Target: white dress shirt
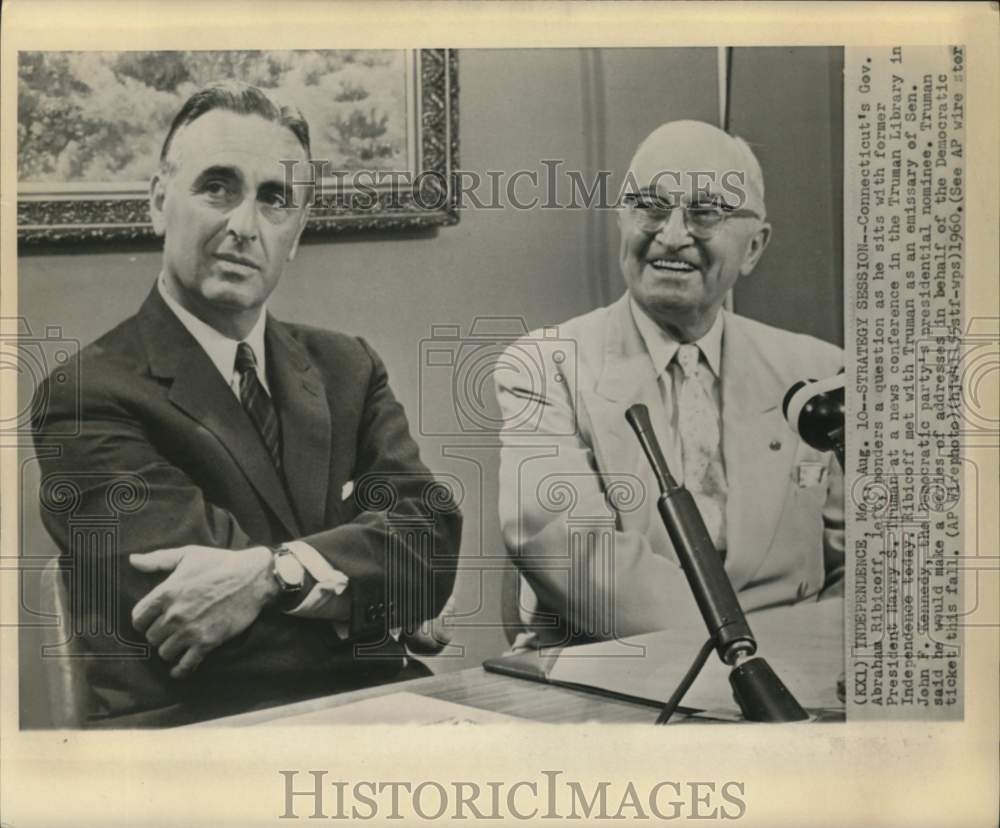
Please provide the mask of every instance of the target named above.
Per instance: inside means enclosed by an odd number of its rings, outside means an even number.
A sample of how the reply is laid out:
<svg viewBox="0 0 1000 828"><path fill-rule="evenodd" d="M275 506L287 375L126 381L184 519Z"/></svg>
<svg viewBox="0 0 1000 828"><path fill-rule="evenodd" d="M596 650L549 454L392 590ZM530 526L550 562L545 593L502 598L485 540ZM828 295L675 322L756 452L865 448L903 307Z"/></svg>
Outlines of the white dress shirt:
<svg viewBox="0 0 1000 828"><path fill-rule="evenodd" d="M284 544L317 582L300 604L288 613L296 616L333 619L338 635L343 638L347 636L350 602L347 596L342 597L350 581L345 574L336 569L314 548L302 541L294 540ZM181 306L169 293L166 286L165 276L161 273L158 282L159 293L167 305L206 353L238 400L240 399L240 377L235 368L236 353L239 342L222 334ZM264 335L266 322L266 307L262 307L259 317L244 341L252 348L256 358L258 379L270 394L266 374L266 352Z"/></svg>

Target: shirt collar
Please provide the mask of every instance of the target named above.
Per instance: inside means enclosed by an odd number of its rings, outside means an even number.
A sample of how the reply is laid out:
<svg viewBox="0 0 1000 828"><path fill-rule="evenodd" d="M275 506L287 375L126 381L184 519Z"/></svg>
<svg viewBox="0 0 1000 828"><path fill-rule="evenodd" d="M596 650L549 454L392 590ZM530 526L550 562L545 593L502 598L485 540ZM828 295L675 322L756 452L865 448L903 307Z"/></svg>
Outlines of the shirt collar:
<svg viewBox="0 0 1000 828"><path fill-rule="evenodd" d="M635 323L657 370L657 375L666 369L674 358L680 344L670 334L665 331L639 306L634 297L630 296L629 303ZM695 342L715 376L720 378L721 360L721 348L724 323L724 314L719 310L711 327L704 336Z"/></svg>
<svg viewBox="0 0 1000 828"><path fill-rule="evenodd" d="M157 284L158 291L166 304L202 348L223 377L227 385L232 385L234 373L236 352L239 341L227 337L197 317L178 303L167 291L165 277L161 271ZM264 341L264 335L266 323L266 306L261 309L259 317L244 341L250 345L256 358L258 379L269 392L266 375L266 353Z"/></svg>

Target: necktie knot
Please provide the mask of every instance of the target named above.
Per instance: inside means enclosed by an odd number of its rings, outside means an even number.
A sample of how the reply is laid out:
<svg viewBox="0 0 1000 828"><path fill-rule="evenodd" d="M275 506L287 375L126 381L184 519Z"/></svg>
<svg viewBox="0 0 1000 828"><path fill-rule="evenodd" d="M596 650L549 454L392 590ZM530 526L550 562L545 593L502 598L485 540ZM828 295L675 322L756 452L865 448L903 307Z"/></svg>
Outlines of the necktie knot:
<svg viewBox="0 0 1000 828"><path fill-rule="evenodd" d="M256 372L257 364L256 358L252 348L247 342L240 342L237 347L235 362L235 369L241 376L249 370Z"/></svg>
<svg viewBox="0 0 1000 828"><path fill-rule="evenodd" d="M696 376L699 360L700 351L698 346L694 344L681 344L677 352L677 360L683 372L685 378L692 378Z"/></svg>

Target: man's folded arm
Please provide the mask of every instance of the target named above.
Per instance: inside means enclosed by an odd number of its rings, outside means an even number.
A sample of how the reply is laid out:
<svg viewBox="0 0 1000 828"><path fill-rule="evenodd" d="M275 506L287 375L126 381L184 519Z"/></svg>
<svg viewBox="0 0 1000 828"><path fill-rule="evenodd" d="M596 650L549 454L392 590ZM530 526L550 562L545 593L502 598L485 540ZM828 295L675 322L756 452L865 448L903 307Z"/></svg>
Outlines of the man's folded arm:
<svg viewBox="0 0 1000 828"><path fill-rule="evenodd" d="M118 597L129 609L165 576L136 572L127 559L132 554L189 545L242 549L255 544L230 512L208 501L188 475L157 452L141 425L127 410L93 383L88 387L48 382L38 397L48 402L37 407L38 415L34 421L34 438L41 471L41 520L63 554L71 555L74 567L93 566L83 559L94 554L108 563L99 570L115 580ZM74 543L74 527L88 520L111 519L115 528L96 549Z"/></svg>
<svg viewBox="0 0 1000 828"><path fill-rule="evenodd" d="M37 399L34 435L42 473L41 517L47 530L75 568L99 566L103 577L113 577L118 600L116 624L127 623L131 609L170 573L144 572L129 564L129 555L192 545L238 550L266 543L250 537L233 514L209 501L190 475L161 455L138 419L97 380L86 386L46 384ZM392 520L387 513L361 512L356 526L343 525L294 544L296 555L313 577L331 592L322 596L314 589L292 613L306 618L333 619L339 639L368 632L386 623L365 610L382 602L393 586L398 593L417 597L396 601L415 625L443 607L451 592L460 533L460 516L454 508L434 523L438 557L453 564L435 569L431 579L430 552L407 541L392 543L393 553L386 553ZM381 383L373 381L359 453L358 465L421 479L419 487L408 481L400 489L397 513L414 514L419 510L413 503L432 481L408 433L402 412L385 383L383 370ZM94 550L73 542L73 525L88 517L106 516L116 503L114 540ZM329 565L328 578L317 577L316 561L303 551L308 544ZM337 598L317 608L316 597ZM78 609L83 612L108 611L95 606ZM378 433L383 424L392 426L385 434ZM398 457L386 463L381 454ZM435 589L427 589L428 579L436 583ZM351 573L358 585L351 590ZM391 560L397 571L387 572ZM94 551L103 564L93 560Z"/></svg>
<svg viewBox="0 0 1000 828"><path fill-rule="evenodd" d="M351 584L344 594L349 600L349 629L352 637L380 627L413 629L442 612L452 592L457 566L462 520L453 492L445 482L437 480L419 458L419 449L410 434L405 413L389 387L386 369L377 355L361 340L373 366L358 434L353 497L358 513L347 523L300 539L319 552L337 572L343 573Z"/></svg>
<svg viewBox="0 0 1000 828"><path fill-rule="evenodd" d="M345 595L349 584L349 578L343 573L336 569L313 547L301 540L294 540L283 544L303 567L305 574L305 587L303 597L299 604L286 612L297 617L330 619L336 622L335 627L340 637L345 638L350 634L347 624L350 612L349 596Z"/></svg>

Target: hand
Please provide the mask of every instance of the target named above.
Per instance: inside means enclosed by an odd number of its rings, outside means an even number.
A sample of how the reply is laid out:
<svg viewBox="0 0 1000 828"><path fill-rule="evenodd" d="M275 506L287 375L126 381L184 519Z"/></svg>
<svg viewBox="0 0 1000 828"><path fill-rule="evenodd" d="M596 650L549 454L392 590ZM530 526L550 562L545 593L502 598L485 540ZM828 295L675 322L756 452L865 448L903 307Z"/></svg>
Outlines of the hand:
<svg viewBox="0 0 1000 828"><path fill-rule="evenodd" d="M404 638L407 648L416 655L434 655L442 651L451 641L453 637L451 626L454 616L454 596L450 596L442 611L436 618L425 621L413 631L409 631L404 634Z"/></svg>
<svg viewBox="0 0 1000 828"><path fill-rule="evenodd" d="M130 563L143 573L172 572L167 578L139 601L132 611L132 622L166 662L177 662L170 672L171 677L179 679L190 675L213 649L242 632L255 620L264 606L277 596L278 587L271 574L272 552L264 546L237 550L192 545L183 547L161 549L150 553L130 555Z"/></svg>

